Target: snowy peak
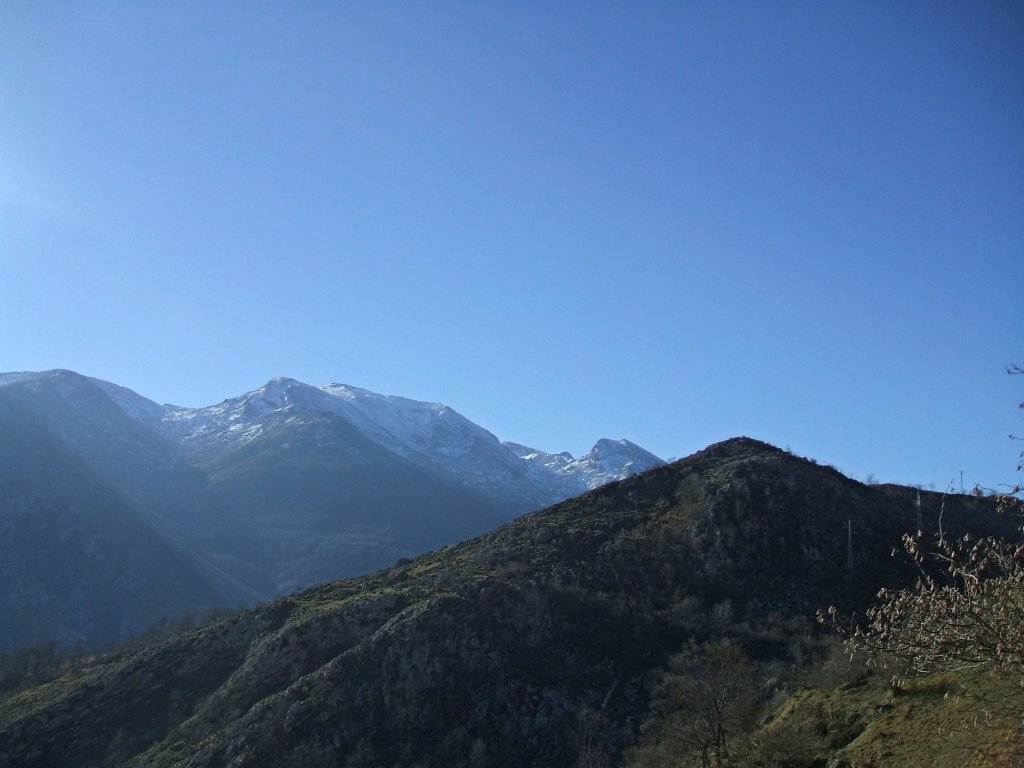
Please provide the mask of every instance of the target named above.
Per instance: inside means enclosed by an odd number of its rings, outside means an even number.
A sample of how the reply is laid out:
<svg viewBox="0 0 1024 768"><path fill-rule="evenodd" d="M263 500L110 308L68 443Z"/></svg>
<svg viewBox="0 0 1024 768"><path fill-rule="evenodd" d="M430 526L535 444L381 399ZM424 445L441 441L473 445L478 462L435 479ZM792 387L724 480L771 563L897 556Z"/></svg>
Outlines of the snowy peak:
<svg viewBox="0 0 1024 768"><path fill-rule="evenodd" d="M561 460L568 462L573 461L573 456L567 451L556 453L549 453L514 442L507 441L502 444L510 449L517 456L524 459Z"/></svg>
<svg viewBox="0 0 1024 768"><path fill-rule="evenodd" d="M318 388L287 378L275 378L259 389L212 407L168 415L170 420L191 422L195 428L183 438L198 446L212 443L224 446L233 441L243 444L260 436L268 419L297 418L308 412L327 412L341 417L371 440L397 455L492 496L525 498L528 505L542 506L665 463L629 440L599 440L588 454L577 459L567 452L549 453L516 443L502 443L492 434L446 405L380 393L337 382Z"/></svg>
<svg viewBox="0 0 1024 768"><path fill-rule="evenodd" d="M0 387L18 385L36 389L40 387L51 387L66 397L70 394L88 388L92 380L73 371L65 369L54 369L40 372L18 372L0 373Z"/></svg>
<svg viewBox="0 0 1024 768"><path fill-rule="evenodd" d="M279 377L272 379L260 388L232 400L224 401L226 403L236 403L242 406L244 412L251 416L256 416L292 406L308 409L314 409L323 402L323 396L319 389L290 378Z"/></svg>
<svg viewBox="0 0 1024 768"><path fill-rule="evenodd" d="M105 408L157 435L167 444L201 464L243 447L273 429L308 423L311 417L336 416L376 444L442 478L508 502L512 500L523 509L546 505L662 464L661 460L628 440L600 439L589 453L576 459L568 452L550 453L516 443L501 443L496 436L444 404L382 394L340 383L317 387L286 377L276 377L254 390L210 406L194 408L158 404L122 386L62 370L35 373L0 373L0 386L58 386L64 400L79 410L93 411L102 400Z"/></svg>
<svg viewBox="0 0 1024 768"><path fill-rule="evenodd" d="M123 419L129 424L159 417L161 407L123 387L100 380L88 377L66 369L56 369L40 372L0 373L0 387L12 392L29 394L47 418L58 418L58 414L69 409L87 422L97 423L108 418Z"/></svg>
<svg viewBox="0 0 1024 768"><path fill-rule="evenodd" d="M613 440L604 438L599 440L588 454L570 463L566 469L584 480L590 489L614 480L620 480L666 463L653 454L626 439Z"/></svg>
<svg viewBox="0 0 1024 768"><path fill-rule="evenodd" d="M574 460L570 452L550 453L516 443L508 442L502 444L521 460L528 464L534 472L542 475L548 475L547 482L553 482L560 486L564 484L565 468Z"/></svg>
<svg viewBox="0 0 1024 768"><path fill-rule="evenodd" d="M597 441L588 455L596 461L603 462L619 462L617 461L663 463L659 458L627 439L614 440L603 438Z"/></svg>
<svg viewBox="0 0 1024 768"><path fill-rule="evenodd" d="M496 437L444 404L412 400L402 397L378 394L367 390L340 384L332 384L322 388L323 392L335 398L333 409L379 443L402 455L408 455L437 450L449 455L457 455L469 452L480 444L499 444Z"/></svg>
<svg viewBox="0 0 1024 768"><path fill-rule="evenodd" d="M534 505L546 504L549 496L534 489L529 469L492 434L446 405L381 394L342 384L330 384L322 391L334 399L332 409L377 443L397 454L492 496L517 498L525 496Z"/></svg>
<svg viewBox="0 0 1024 768"><path fill-rule="evenodd" d="M187 449L201 456L243 446L261 435L269 424L300 413L323 411L327 396L317 388L289 378L273 378L260 388L211 406L200 408L187 408L166 405L160 428L167 436L177 440Z"/></svg>
<svg viewBox="0 0 1024 768"><path fill-rule="evenodd" d="M0 387L12 384L36 380L49 374L58 373L58 371L48 371L46 372L12 372L0 373Z"/></svg>
<svg viewBox="0 0 1024 768"><path fill-rule="evenodd" d="M527 467L498 442L495 436L446 405L375 393L368 390L337 383L318 388L289 378L274 378L258 389L205 408L195 409L168 407L161 428L200 460L245 446L274 427L289 422L301 423L312 415L329 414L340 418L370 440L394 454L447 479L500 498L526 496L523 507L547 503L549 496L536 493Z"/></svg>
<svg viewBox="0 0 1024 768"><path fill-rule="evenodd" d="M549 453L516 443L504 443L506 447L522 460L531 466L535 474L547 477L548 481L556 486L563 497L572 496L616 480L622 479L665 463L659 458L628 440L599 439L588 454L575 459L567 452Z"/></svg>
<svg viewBox="0 0 1024 768"><path fill-rule="evenodd" d="M146 425L156 425L164 418L167 408L138 394L129 388L99 379L90 377L90 381L106 393L108 397L130 417Z"/></svg>

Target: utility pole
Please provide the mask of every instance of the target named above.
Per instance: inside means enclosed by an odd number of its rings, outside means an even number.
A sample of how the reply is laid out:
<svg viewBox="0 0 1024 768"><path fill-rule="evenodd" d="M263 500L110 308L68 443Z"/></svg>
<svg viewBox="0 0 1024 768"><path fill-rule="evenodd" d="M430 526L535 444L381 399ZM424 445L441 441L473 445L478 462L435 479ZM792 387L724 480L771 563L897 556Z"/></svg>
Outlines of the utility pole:
<svg viewBox="0 0 1024 768"><path fill-rule="evenodd" d="M848 519L847 566L847 574L848 578L852 579L854 573L853 554L852 531L852 520Z"/></svg>
<svg viewBox="0 0 1024 768"><path fill-rule="evenodd" d="M917 489L916 504L916 529L919 533L923 531L922 508L920 488Z"/></svg>

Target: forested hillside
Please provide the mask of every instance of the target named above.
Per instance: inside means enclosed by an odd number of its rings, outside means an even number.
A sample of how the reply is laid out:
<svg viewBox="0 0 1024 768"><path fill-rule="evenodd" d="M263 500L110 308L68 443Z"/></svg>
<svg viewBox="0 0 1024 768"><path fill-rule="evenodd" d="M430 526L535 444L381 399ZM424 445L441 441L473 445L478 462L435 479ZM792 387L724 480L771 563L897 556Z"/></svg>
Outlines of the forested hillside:
<svg viewBox="0 0 1024 768"><path fill-rule="evenodd" d="M867 486L758 441L743 438L720 443L689 458L531 514L471 541L447 547L373 575L316 587L10 697L0 705L0 765L249 766L407 766L640 765L659 748L659 725L674 718L673 685L694 688L712 679L741 708L724 727L731 745L740 723L761 722L769 711L815 706L830 739L815 741L797 764L816 765L861 734L852 722L844 732L831 725L829 703L799 693L807 675L831 657L834 643L814 621L815 612L834 603L843 611L863 611L880 587L911 584L914 565L890 554L917 521L934 531L941 508L946 530L1013 534L1013 523L998 517L992 499L924 493L895 486Z"/></svg>

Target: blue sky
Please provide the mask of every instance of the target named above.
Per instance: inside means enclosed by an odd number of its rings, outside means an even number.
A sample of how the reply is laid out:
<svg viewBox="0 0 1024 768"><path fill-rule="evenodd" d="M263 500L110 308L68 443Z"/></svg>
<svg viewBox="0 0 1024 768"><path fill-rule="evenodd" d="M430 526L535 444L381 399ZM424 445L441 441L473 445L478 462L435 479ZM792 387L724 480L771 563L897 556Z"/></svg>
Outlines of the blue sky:
<svg viewBox="0 0 1024 768"><path fill-rule="evenodd" d="M1004 374L1004 364L1024 361L1024 10L1015 3L258 3L5 3L0 4L0 371L64 367L124 384L160 402L207 405L285 374L316 385L336 381L450 405L500 436L548 450L586 451L599 436L627 437L665 457L681 456L733 435L748 434L833 464L856 477L924 484L1013 482L1024 380Z"/></svg>

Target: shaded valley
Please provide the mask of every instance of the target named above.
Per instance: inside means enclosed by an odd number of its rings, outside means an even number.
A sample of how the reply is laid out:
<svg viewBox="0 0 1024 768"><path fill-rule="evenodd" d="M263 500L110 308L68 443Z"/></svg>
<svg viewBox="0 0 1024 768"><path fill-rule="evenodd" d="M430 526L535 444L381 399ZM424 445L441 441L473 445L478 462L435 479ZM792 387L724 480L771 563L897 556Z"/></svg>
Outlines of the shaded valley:
<svg viewBox="0 0 1024 768"><path fill-rule="evenodd" d="M253 391L202 409L159 405L123 387L62 369L48 372L0 374L0 527L11 534L0 539L0 559L9 577L0 587L0 651L51 640L63 648L105 645L142 630L160 617L259 602L315 583L368 572L422 552L486 531L525 512L662 463L658 458L626 440L600 440L591 453L579 459L503 443L447 406L388 396L338 384L318 388L290 379L275 379Z"/></svg>

